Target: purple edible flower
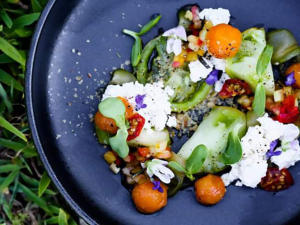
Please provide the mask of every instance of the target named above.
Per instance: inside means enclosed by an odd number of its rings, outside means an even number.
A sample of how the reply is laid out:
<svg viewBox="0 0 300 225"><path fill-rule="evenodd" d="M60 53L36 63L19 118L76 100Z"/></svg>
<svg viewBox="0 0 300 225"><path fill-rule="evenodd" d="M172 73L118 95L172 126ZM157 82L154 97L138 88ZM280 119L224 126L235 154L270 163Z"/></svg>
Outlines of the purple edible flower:
<svg viewBox="0 0 300 225"><path fill-rule="evenodd" d="M273 156L277 156L281 154L282 153L279 149L279 151L274 151L276 147L278 144L278 140L275 140L270 143L270 148L268 152L266 153L267 159L269 159Z"/></svg>
<svg viewBox="0 0 300 225"><path fill-rule="evenodd" d="M158 190L159 192L163 193L163 189L160 185L160 181L154 181L156 180L152 181L152 182L154 186L152 189L154 190Z"/></svg>
<svg viewBox="0 0 300 225"><path fill-rule="evenodd" d="M137 111L143 108L146 108L147 106L148 105L144 104L144 99L146 95L137 95L135 98L136 105L136 109Z"/></svg>
<svg viewBox="0 0 300 225"><path fill-rule="evenodd" d="M206 80L206 83L209 85L214 85L217 80L218 82L219 76L218 78L219 72L219 70L214 70L210 72Z"/></svg>
<svg viewBox="0 0 300 225"><path fill-rule="evenodd" d="M292 73L289 73L286 77L285 85L289 86L293 86L291 85L295 84L296 80L294 76L295 74L295 72L290 72Z"/></svg>

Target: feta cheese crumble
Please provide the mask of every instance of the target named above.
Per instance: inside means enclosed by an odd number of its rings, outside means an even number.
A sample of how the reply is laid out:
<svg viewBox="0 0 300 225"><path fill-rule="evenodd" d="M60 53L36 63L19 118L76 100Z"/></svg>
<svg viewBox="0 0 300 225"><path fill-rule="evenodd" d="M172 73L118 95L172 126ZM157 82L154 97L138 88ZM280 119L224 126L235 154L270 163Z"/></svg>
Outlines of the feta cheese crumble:
<svg viewBox="0 0 300 225"><path fill-rule="evenodd" d="M199 13L199 18L211 21L214 26L220 24L228 24L230 20L230 13L228 9L218 8L219 9L208 8L203 10Z"/></svg>
<svg viewBox="0 0 300 225"><path fill-rule="evenodd" d="M206 78L212 70L213 68L212 64L207 60L204 58L202 58L206 65L205 65L198 60L190 62L188 66L189 66L190 73L190 77L193 82L197 82L198 81Z"/></svg>
<svg viewBox="0 0 300 225"><path fill-rule="evenodd" d="M227 73L223 72L219 80L215 83L215 87L214 88L216 92L220 92L221 91L224 84L226 80L230 79L229 75Z"/></svg>
<svg viewBox="0 0 300 225"><path fill-rule="evenodd" d="M145 95L143 102L147 106L144 108L139 108L137 111L140 115L144 117L146 121L144 127L145 129L149 129L153 127L157 130L163 130L168 120L171 113L171 105L169 101L169 96L173 95L174 91L169 88L164 89L163 82L157 82L152 84L148 84L144 85L137 82L132 82L121 85L108 85L103 95L102 100L103 100L109 97L116 97L120 96L126 98L132 106L136 109L136 103L135 98L139 95ZM174 123L169 123L169 125L174 125Z"/></svg>
<svg viewBox="0 0 300 225"><path fill-rule="evenodd" d="M168 54L173 53L176 55L178 55L181 53L182 49L182 40L185 41L187 41L187 37L185 29L183 26L180 26L173 28L165 32L164 32L162 36L167 37L168 37L166 50Z"/></svg>
<svg viewBox="0 0 300 225"><path fill-rule="evenodd" d="M270 143L275 140L279 139L283 143L288 144L293 147L288 149L280 155L272 157L271 160L281 168L287 168L292 165L294 165L296 161L300 160L300 150L299 143L296 139L299 134L299 130L295 125L291 124L286 125L272 119L266 113L264 116L257 119L260 124L249 128L245 136L241 139L241 143L243 151L242 159L237 163L233 165L230 172L221 176L226 186L238 179L242 185L254 188L260 183L262 176L263 178L266 174L268 166L266 154L270 148Z"/></svg>

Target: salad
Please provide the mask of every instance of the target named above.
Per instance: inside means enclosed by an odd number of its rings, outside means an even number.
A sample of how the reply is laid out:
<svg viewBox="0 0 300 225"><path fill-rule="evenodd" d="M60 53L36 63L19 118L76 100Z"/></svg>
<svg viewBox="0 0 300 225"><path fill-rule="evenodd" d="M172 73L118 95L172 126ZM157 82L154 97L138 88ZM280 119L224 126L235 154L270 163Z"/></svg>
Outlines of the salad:
<svg viewBox="0 0 300 225"><path fill-rule="evenodd" d="M142 36L154 27L161 20L161 15L154 15L151 20L138 31L122 30L125 34L133 38L134 42L131 53L132 72L121 69L114 70L110 82L103 94L94 118L96 132L99 142L108 146L108 150L104 155L104 159L115 174L121 173L123 184L130 190L133 202L139 212L148 214L156 212L166 206L168 198L173 196L187 186L194 185L194 193L199 203L206 205L214 205L224 198L227 185L244 186L250 188L258 188L274 192L286 189L293 185L293 178L288 169L300 160L299 131L298 126L300 121L298 103L300 92L300 47L292 33L288 29L265 30L264 28L252 27L244 31L230 25L230 11L222 8L214 9L210 8L202 9L197 5L187 5L178 10L178 26L161 32L146 44L142 44ZM172 150L172 143L177 141L176 137L189 136L177 153Z"/></svg>

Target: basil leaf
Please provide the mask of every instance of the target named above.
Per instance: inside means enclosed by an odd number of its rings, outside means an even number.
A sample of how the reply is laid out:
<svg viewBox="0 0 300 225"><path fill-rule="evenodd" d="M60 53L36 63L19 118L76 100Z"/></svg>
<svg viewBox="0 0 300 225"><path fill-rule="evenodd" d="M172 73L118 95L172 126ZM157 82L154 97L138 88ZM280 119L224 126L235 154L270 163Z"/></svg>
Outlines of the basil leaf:
<svg viewBox="0 0 300 225"><path fill-rule="evenodd" d="M267 44L266 46L259 57L256 67L256 72L259 76L261 80L261 78L265 73L269 64L271 61L273 53L273 47L271 45Z"/></svg>
<svg viewBox="0 0 300 225"><path fill-rule="evenodd" d="M230 132L228 138L228 143L226 148L222 155L222 157L224 164L229 165L233 164L239 161L242 157L242 147L238 135L234 134L232 133L234 132Z"/></svg>
<svg viewBox="0 0 300 225"><path fill-rule="evenodd" d="M141 39L136 32L125 29L124 28L123 33L124 33L134 38L135 40L134 44L132 48L131 55L131 63L133 67L137 66L141 58L142 46L142 41Z"/></svg>
<svg viewBox="0 0 300 225"><path fill-rule="evenodd" d="M111 97L104 100L99 104L98 108L102 115L104 115L104 116L115 120L117 126L121 128L121 127L125 125L125 107L121 99L115 97Z"/></svg>
<svg viewBox="0 0 300 225"><path fill-rule="evenodd" d="M152 29L159 21L161 19L161 15L159 13L154 19L150 20L147 24L143 26L138 34L140 36L146 33Z"/></svg>
<svg viewBox="0 0 300 225"><path fill-rule="evenodd" d="M184 167L182 165L175 161L170 161L168 164L168 165L170 168L179 172L186 173L186 171Z"/></svg>
<svg viewBox="0 0 300 225"><path fill-rule="evenodd" d="M252 106L254 111L257 116L262 116L265 112L266 94L264 85L261 82L256 86L254 100Z"/></svg>
<svg viewBox="0 0 300 225"><path fill-rule="evenodd" d="M204 162L207 156L207 149L205 145L198 145L193 151L186 161L186 169L187 173L191 175L194 174L199 173Z"/></svg>
<svg viewBox="0 0 300 225"><path fill-rule="evenodd" d="M114 137L109 138L109 143L111 147L121 158L125 158L128 154L129 152L129 148L127 142L128 133L126 128L122 128L124 129L119 129L117 133Z"/></svg>

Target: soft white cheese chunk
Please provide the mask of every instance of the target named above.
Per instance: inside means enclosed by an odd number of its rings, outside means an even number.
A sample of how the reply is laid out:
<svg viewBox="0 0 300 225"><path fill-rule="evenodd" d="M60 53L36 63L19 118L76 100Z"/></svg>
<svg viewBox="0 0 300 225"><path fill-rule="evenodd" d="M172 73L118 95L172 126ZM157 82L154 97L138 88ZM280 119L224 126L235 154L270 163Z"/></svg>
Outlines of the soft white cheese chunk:
<svg viewBox="0 0 300 225"><path fill-rule="evenodd" d="M165 32L164 32L162 36L167 37L168 37L166 50L168 54L175 53L173 54L178 55L181 53L182 49L182 40L185 41L187 40L187 37L185 29L183 26L180 26L173 28Z"/></svg>
<svg viewBox="0 0 300 225"><path fill-rule="evenodd" d="M144 85L137 82L131 82L120 85L108 85L103 95L102 101L103 100L109 97L116 97L120 96L126 98L132 106L136 108L135 96L140 95L145 95L143 103L146 104L146 107L137 110L138 113L145 118L146 122L145 123L144 128L149 129L152 127L158 130L163 130L168 120L168 118L171 113L171 106L169 101L169 97L173 90L169 88L166 90L164 89L163 82L157 82L152 84L148 84Z"/></svg>
<svg viewBox="0 0 300 225"><path fill-rule="evenodd" d="M220 24L225 23L223 24L228 24L230 20L230 13L228 9L218 8L219 9L208 8L203 10L199 13L199 18L211 21L214 26Z"/></svg>
<svg viewBox="0 0 300 225"><path fill-rule="evenodd" d="M266 113L264 116L257 119L260 124L249 128L245 136L241 139L241 143L243 151L242 159L237 163L233 165L230 172L222 176L223 181L227 185L236 180L239 180L241 184L254 188L258 185L262 177L266 176L267 167L268 167L266 154L270 148L270 143L275 140L279 139L282 143L288 144L294 147L286 147L286 151L281 153L280 155L271 157L271 161L278 165L280 168L292 166L300 159L300 151L299 142L295 139L299 134L299 130L295 125L291 124L286 125L272 119Z"/></svg>
<svg viewBox="0 0 300 225"><path fill-rule="evenodd" d="M220 59L215 57L211 57L210 60L211 64L216 68L214 69L220 70L224 72L225 72L226 61L224 59Z"/></svg>
<svg viewBox="0 0 300 225"><path fill-rule="evenodd" d="M215 82L215 84L214 88L216 92L220 92L221 91L224 84L226 80L230 79L229 75L227 73L223 72L219 80Z"/></svg>
<svg viewBox="0 0 300 225"><path fill-rule="evenodd" d="M177 123L176 117L174 116L170 116L168 117L167 126L170 127L176 127Z"/></svg>
<svg viewBox="0 0 300 225"><path fill-rule="evenodd" d="M188 66L189 66L190 73L190 77L193 82L197 82L198 81L206 78L212 70L213 68L212 64L209 61L204 58L201 58L206 62L207 66L207 67L204 65L198 60L190 62Z"/></svg>

